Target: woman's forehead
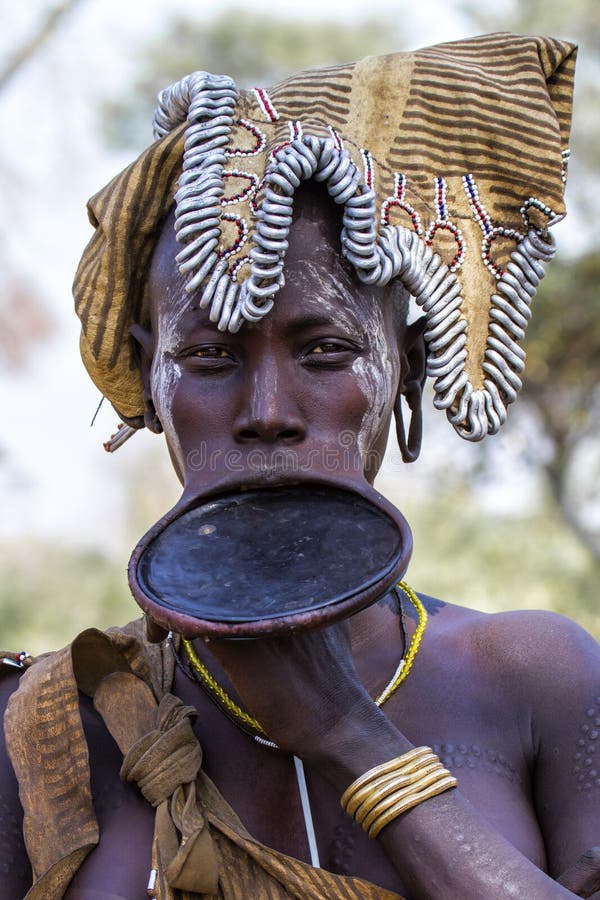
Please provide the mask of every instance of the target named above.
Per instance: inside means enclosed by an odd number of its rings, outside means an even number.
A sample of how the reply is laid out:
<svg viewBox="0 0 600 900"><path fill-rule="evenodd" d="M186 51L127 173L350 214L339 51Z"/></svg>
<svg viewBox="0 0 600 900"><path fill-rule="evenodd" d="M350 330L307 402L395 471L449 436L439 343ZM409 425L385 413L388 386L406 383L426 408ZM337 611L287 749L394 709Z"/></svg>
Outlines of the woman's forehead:
<svg viewBox="0 0 600 900"><path fill-rule="evenodd" d="M275 301L275 308L287 307L287 299L313 313L320 309L325 314L345 313L356 319L353 325L359 325L366 315L370 318L378 311L382 298L382 290L362 285L349 265L341 256L340 217L330 198L311 188L298 191L295 197L294 220L289 235L284 268L285 284ZM177 242L174 227L174 213L166 218L154 252L149 274L149 291L153 322L163 314L181 316L197 308L200 292L191 295L185 289L187 277L179 272L175 258L181 247ZM272 318L274 310L266 319Z"/></svg>

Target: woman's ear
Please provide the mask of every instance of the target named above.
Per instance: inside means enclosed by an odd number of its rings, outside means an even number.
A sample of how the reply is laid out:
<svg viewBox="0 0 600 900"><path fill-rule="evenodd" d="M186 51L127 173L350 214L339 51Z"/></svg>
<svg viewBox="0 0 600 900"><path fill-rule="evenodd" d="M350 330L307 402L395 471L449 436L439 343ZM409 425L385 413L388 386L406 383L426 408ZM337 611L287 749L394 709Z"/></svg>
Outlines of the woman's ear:
<svg viewBox="0 0 600 900"><path fill-rule="evenodd" d="M144 425L152 432L157 434L162 433L163 429L157 414L152 397L151 386L151 370L154 351L154 336L151 330L143 327L135 322L130 329L130 333L137 345L138 351L138 362L142 379L143 387L144 413Z"/></svg>
<svg viewBox="0 0 600 900"><path fill-rule="evenodd" d="M397 438L403 462L414 462L419 456L422 439L422 396L426 375L427 354L424 333L426 325L426 317L422 316L406 327L403 343L400 347L401 373L394 408ZM407 437L404 426L402 408L402 399L403 395L411 412L411 416Z"/></svg>

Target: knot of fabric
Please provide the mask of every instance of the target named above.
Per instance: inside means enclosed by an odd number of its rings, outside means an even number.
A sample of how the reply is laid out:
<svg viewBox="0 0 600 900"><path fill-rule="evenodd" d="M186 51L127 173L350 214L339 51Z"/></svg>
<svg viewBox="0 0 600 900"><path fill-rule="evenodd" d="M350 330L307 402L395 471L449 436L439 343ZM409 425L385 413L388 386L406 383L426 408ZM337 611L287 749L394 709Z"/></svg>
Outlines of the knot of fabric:
<svg viewBox="0 0 600 900"><path fill-rule="evenodd" d="M183 705L180 699L170 694L165 694L156 710L156 727L138 739L125 755L121 769L121 777L126 780L136 782L146 800L156 808L155 825L152 854L154 868L159 876L153 896L160 898L171 898L173 890L204 894L216 894L218 887L218 867L213 843L196 789L196 781L202 761L202 750L190 724L197 713L193 707Z"/></svg>
<svg viewBox="0 0 600 900"><path fill-rule="evenodd" d="M146 800L155 807L169 798L182 785L195 781L202 761L202 751L190 724L196 713L193 707L184 706L182 701L168 693L161 700L156 713L156 728L139 739L125 755L120 774L123 779L136 782Z"/></svg>

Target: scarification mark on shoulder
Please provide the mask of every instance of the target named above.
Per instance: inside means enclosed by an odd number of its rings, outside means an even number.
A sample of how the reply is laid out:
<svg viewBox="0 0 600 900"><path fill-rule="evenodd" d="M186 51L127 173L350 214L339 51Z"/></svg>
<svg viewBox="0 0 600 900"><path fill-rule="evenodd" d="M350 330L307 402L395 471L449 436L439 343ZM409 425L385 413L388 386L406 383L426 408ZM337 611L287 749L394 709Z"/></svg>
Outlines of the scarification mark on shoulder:
<svg viewBox="0 0 600 900"><path fill-rule="evenodd" d="M600 787L600 695L599 693L585 711L584 719L578 731L573 761L572 773L575 779L578 792L587 794L596 793Z"/></svg>
<svg viewBox="0 0 600 900"><path fill-rule="evenodd" d="M460 770L477 769L502 777L512 783L520 784L522 780L521 776L516 767L502 752L491 748L483 748L477 744L453 743L432 744L432 749L440 758L442 762L453 774L458 775Z"/></svg>

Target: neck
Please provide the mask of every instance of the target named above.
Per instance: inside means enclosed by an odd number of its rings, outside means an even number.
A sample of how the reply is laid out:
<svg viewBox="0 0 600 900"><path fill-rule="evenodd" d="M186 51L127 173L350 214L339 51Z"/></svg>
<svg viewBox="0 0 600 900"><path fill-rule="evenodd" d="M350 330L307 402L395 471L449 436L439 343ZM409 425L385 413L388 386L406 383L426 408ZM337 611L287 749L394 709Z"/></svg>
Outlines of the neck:
<svg viewBox="0 0 600 900"><path fill-rule="evenodd" d="M400 614L400 602L393 591L384 596L376 603L356 614L348 621L353 659L358 677L372 697L378 696L389 683L391 677L396 670L401 659L405 656L415 629L414 619L405 615L409 602L401 591L400 596L404 613L405 634L403 634L402 622ZM226 674L210 652L210 644L206 645L203 641L194 641L197 656L207 667L209 672L226 692L238 700Z"/></svg>
<svg viewBox="0 0 600 900"><path fill-rule="evenodd" d="M377 602L351 617L349 621L352 653L358 676L372 697L378 693L387 682L407 648L403 646L402 632L398 600L393 591L388 593ZM414 631L414 622L406 613L407 599L400 593L405 614L404 619L408 642Z"/></svg>

